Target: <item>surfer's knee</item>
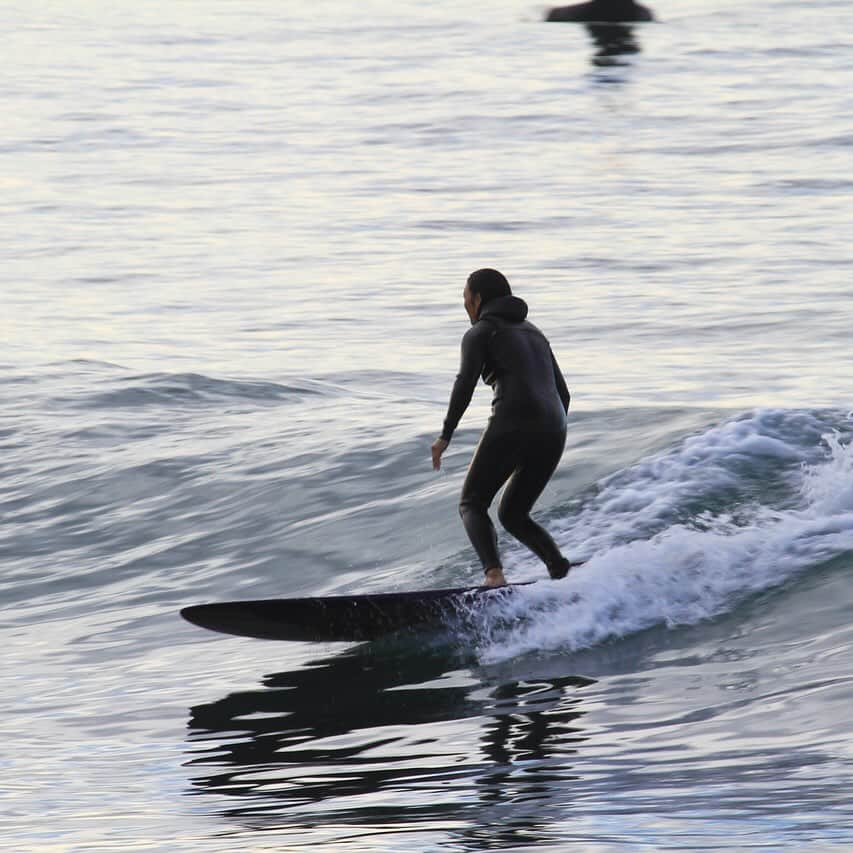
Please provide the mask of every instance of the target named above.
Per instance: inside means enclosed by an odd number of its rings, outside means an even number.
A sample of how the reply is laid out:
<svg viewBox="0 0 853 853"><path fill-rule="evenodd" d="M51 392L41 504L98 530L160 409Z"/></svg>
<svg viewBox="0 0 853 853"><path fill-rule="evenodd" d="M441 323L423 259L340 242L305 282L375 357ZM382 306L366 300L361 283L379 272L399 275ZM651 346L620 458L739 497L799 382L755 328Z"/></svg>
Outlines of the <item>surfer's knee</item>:
<svg viewBox="0 0 853 853"><path fill-rule="evenodd" d="M463 495L460 500L458 508L459 513L463 520L467 515L476 514L481 515L487 513L488 508L488 504L475 493L469 493Z"/></svg>
<svg viewBox="0 0 853 853"><path fill-rule="evenodd" d="M513 534L524 527L529 520L529 515L514 508L514 507L501 504L498 510L498 518L501 524L509 533Z"/></svg>

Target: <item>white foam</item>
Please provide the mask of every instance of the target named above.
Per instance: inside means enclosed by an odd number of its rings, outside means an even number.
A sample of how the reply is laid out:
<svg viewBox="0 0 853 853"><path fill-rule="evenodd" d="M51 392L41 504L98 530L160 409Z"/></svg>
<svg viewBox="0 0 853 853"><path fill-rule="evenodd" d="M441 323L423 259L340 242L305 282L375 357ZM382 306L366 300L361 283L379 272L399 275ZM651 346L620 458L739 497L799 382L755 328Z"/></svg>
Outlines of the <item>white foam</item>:
<svg viewBox="0 0 853 853"><path fill-rule="evenodd" d="M853 453L850 449L850 445L843 446L837 433L823 436L830 450L830 457L824 465L804 468L803 492L806 497L813 512L828 515L843 513L853 508Z"/></svg>
<svg viewBox="0 0 853 853"><path fill-rule="evenodd" d="M573 518L554 526L560 544L576 554L579 542L592 543L596 553L564 581L539 583L511 597L495 623L485 625L479 640L481 660L489 663L536 651L573 651L660 625L690 625L728 611L750 595L779 585L810 567L853 550L853 446L830 433L819 437L820 419L801 414L762 411L730 422L689 439L671 452L643 462L602 482L599 493ZM689 507L721 503L719 512L698 511L684 519ZM775 497L761 500L761 488ZM780 498L779 481L788 487Z"/></svg>

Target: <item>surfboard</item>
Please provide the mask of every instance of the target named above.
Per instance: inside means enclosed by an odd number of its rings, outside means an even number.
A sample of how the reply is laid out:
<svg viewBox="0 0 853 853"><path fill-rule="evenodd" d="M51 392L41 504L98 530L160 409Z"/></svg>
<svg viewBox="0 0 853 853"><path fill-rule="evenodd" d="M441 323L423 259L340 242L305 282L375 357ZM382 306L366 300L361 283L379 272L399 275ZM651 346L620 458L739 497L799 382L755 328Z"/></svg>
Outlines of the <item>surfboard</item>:
<svg viewBox="0 0 853 853"><path fill-rule="evenodd" d="M496 588L482 587L468 587L385 593L234 601L187 606L180 611L182 617L195 625L218 632L252 638L293 641L368 641L396 632L435 629L450 627L481 606L496 605L526 583L519 583Z"/></svg>

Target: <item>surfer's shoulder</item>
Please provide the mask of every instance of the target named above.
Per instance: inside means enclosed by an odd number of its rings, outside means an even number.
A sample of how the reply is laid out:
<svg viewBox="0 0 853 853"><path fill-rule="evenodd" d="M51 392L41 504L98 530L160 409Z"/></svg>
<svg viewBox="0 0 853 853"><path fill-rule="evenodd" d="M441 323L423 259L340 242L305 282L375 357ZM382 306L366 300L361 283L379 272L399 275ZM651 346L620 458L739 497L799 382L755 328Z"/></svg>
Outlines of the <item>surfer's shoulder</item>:
<svg viewBox="0 0 853 853"><path fill-rule="evenodd" d="M496 325L493 321L487 318L479 318L465 333L463 337L463 341L472 342L489 337L495 331Z"/></svg>

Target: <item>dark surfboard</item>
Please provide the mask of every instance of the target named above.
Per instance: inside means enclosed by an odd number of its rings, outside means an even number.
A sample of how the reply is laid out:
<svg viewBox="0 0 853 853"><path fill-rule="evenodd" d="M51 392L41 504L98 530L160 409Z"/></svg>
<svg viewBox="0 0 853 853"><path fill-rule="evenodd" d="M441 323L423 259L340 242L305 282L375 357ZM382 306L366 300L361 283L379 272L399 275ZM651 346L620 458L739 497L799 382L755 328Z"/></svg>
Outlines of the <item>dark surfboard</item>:
<svg viewBox="0 0 853 853"><path fill-rule="evenodd" d="M497 605L523 583L497 588L481 587L319 597L238 601L189 606L181 610L182 617L196 625L219 632L262 639L301 641L359 641L372 640L399 631L438 629L457 625L481 607Z"/></svg>

